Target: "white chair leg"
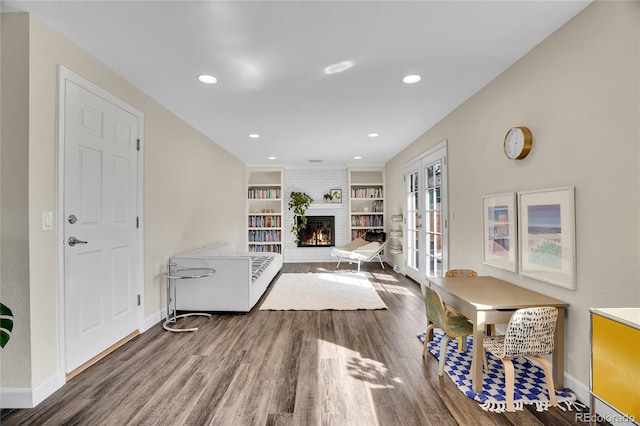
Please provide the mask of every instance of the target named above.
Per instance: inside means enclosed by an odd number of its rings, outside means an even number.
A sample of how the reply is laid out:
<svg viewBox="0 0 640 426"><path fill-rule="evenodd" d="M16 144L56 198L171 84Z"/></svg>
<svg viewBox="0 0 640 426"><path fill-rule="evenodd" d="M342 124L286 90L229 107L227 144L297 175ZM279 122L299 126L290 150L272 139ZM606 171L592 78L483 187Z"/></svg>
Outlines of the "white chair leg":
<svg viewBox="0 0 640 426"><path fill-rule="evenodd" d="M540 356L529 356L529 358L533 359L539 362L543 367L544 372L549 395L549 399L552 406L557 406L557 400L554 386L552 370L551 365L547 359Z"/></svg>
<svg viewBox="0 0 640 426"><path fill-rule="evenodd" d="M514 367L512 361L508 358L503 358L502 360L504 368L505 384L506 410L508 412L515 412L514 401L514 390L515 376Z"/></svg>
<svg viewBox="0 0 640 426"><path fill-rule="evenodd" d="M439 366L438 370L439 372L439 376L443 376L444 371L444 367L446 356L447 348L448 344L451 339L448 335L444 335L441 341L440 349Z"/></svg>
<svg viewBox="0 0 640 426"><path fill-rule="evenodd" d="M379 254L378 253L377 257L380 262L381 266L384 271L385 267L381 258Z"/></svg>
<svg viewBox="0 0 640 426"><path fill-rule="evenodd" d="M361 262L361 260L358 260L358 263L357 272L360 272Z"/></svg>
<svg viewBox="0 0 640 426"><path fill-rule="evenodd" d="M341 263L342 259L342 257L339 257L338 264L337 262L336 269L338 269Z"/></svg>

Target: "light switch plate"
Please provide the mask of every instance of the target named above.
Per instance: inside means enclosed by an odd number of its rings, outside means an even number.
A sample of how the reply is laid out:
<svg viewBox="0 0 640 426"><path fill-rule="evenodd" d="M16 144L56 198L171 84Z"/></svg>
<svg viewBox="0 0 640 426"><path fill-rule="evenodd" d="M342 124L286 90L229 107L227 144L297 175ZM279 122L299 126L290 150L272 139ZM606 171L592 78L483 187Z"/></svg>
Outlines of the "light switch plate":
<svg viewBox="0 0 640 426"><path fill-rule="evenodd" d="M53 212L51 211L42 211L42 224L41 222L42 227L42 231L52 231L53 229Z"/></svg>

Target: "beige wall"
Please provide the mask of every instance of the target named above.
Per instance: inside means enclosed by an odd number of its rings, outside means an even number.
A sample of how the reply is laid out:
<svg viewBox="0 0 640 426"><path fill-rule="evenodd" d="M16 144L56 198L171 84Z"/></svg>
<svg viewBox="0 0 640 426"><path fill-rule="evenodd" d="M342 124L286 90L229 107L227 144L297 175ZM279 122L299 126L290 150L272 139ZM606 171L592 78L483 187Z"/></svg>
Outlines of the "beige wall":
<svg viewBox="0 0 640 426"><path fill-rule="evenodd" d="M150 321L159 320L159 313L165 305L164 281L160 276L171 254L219 240L229 240L240 248L244 242L244 220L245 169L244 164L135 88L62 36L31 17L29 30L28 199L29 238L28 253L21 256L20 261L28 257L29 275L18 297L30 299L31 315L31 359L26 361L8 356L3 357L2 373L27 362L31 375L30 383L25 383L23 374L3 377L2 387L36 387L59 373L58 346L58 274L56 232L40 232L41 210L57 211L57 68L59 64L88 80L142 111L145 115L144 164L144 275L144 317ZM15 31L24 33L27 22L22 14L22 22ZM26 187L18 192L25 197Z"/></svg>
<svg viewBox="0 0 640 426"><path fill-rule="evenodd" d="M639 235L640 84L640 2L596 2L590 6L386 164L388 204L393 211L402 209L402 184L403 164L444 139L448 139L450 243L450 268L473 268L486 275L493 275L569 302L566 336L566 372L584 385L589 384L589 307L640 306ZM490 267L482 264L482 226L481 197L486 194L558 187L575 185L576 203L577 262L577 289L572 291ZM528 157L521 161L507 160L502 150L503 137L509 128L518 125L528 126L533 134L534 146Z"/></svg>
<svg viewBox="0 0 640 426"><path fill-rule="evenodd" d="M28 152L28 106L29 83L28 78L29 56L28 19L26 15L3 16L0 25L1 47L0 112L0 301L9 307L14 315L14 327L9 343L0 352L0 384L11 383L17 387L30 387L31 381L30 357L31 353L30 329L29 276L28 170L29 163Z"/></svg>

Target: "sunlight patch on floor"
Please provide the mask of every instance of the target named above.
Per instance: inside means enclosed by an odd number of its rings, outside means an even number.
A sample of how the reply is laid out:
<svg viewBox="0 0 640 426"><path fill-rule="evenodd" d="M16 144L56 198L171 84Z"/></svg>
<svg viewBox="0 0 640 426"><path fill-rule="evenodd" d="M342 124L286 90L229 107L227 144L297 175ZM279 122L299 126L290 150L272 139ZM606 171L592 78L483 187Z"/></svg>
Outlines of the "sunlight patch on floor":
<svg viewBox="0 0 640 426"><path fill-rule="evenodd" d="M377 285L373 283L376 290L384 292L397 294L405 296L414 297L418 297L420 296L412 292L406 288L401 286L396 286L387 284Z"/></svg>
<svg viewBox="0 0 640 426"><path fill-rule="evenodd" d="M333 274L322 274L321 277L322 281L332 282L360 287L369 287L370 283L365 275L361 273L346 274L342 273L337 273Z"/></svg>
<svg viewBox="0 0 640 426"><path fill-rule="evenodd" d="M382 362L368 358L362 357L360 353L351 349L322 339L318 339L318 359L319 363L323 359L340 359L342 364L346 369L345 379L352 379L365 382L367 387L371 389L393 388L404 383L399 377L392 375L388 367Z"/></svg>
<svg viewBox="0 0 640 426"><path fill-rule="evenodd" d="M366 358L352 358L348 360L347 369L352 377L368 383L368 387L373 389L388 388L395 388L395 385L403 383L399 377L392 377L388 368L382 363L378 361Z"/></svg>
<svg viewBox="0 0 640 426"><path fill-rule="evenodd" d="M394 277L389 275L376 273L372 273L373 277L377 280L383 282L400 282Z"/></svg>

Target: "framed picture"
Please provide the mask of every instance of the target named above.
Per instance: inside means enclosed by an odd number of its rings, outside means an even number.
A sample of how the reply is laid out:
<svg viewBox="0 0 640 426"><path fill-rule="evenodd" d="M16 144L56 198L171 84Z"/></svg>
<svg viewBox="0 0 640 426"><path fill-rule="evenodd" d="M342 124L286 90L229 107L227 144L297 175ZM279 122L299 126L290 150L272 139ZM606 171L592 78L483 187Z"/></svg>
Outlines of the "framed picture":
<svg viewBox="0 0 640 426"><path fill-rule="evenodd" d="M503 193L505 194L488 195L483 197L483 240L484 244L483 257L483 263L498 268L517 273L517 228L516 197L516 193Z"/></svg>
<svg viewBox="0 0 640 426"><path fill-rule="evenodd" d="M331 188L330 193L332 197L331 202L334 203L342 203L342 190L340 189L332 189Z"/></svg>
<svg viewBox="0 0 640 426"><path fill-rule="evenodd" d="M575 289L576 274L575 243L575 212L574 187L564 187L560 188L522 192L518 192L519 228L520 241L519 246L520 274L532 278L570 289Z"/></svg>

